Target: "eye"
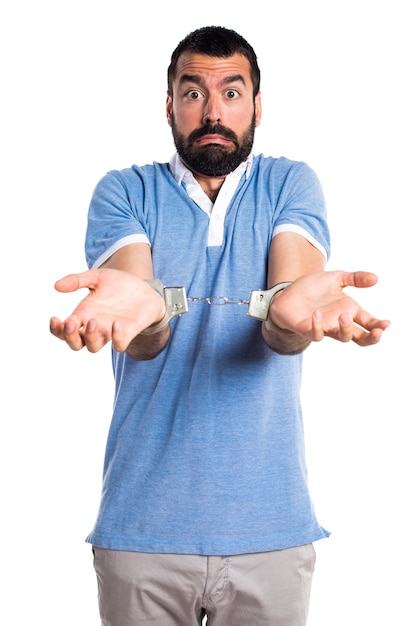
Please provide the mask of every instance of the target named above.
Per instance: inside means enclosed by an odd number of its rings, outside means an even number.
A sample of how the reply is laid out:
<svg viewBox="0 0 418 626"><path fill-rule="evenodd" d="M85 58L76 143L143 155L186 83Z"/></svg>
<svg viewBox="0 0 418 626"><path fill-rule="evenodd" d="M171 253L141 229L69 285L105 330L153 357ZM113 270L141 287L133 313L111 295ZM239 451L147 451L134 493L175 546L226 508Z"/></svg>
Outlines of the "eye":
<svg viewBox="0 0 418 626"><path fill-rule="evenodd" d="M190 91L186 92L186 97L189 99L194 100L198 100L201 96L200 92L198 90L192 89L194 90L188 90Z"/></svg>
<svg viewBox="0 0 418 626"><path fill-rule="evenodd" d="M239 96L239 92L237 90L233 89L228 89L225 94L227 99L234 99L238 97Z"/></svg>

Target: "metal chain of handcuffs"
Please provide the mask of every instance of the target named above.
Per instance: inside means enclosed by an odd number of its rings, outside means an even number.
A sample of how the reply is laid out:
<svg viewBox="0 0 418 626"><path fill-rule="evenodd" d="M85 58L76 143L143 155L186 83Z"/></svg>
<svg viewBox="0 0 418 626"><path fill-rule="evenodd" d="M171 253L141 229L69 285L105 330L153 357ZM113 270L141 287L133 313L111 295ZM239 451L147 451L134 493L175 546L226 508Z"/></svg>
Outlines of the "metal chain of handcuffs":
<svg viewBox="0 0 418 626"><path fill-rule="evenodd" d="M282 282L275 285L271 288L267 290L255 290L251 291L249 300L220 296L198 297L187 297L185 287L165 287L159 278L158 279L146 280L164 299L166 308L166 313L162 320L156 324L149 327L142 331L142 334L153 334L163 329L174 317L183 315L188 312L188 302L205 302L210 305L214 306L233 305L247 305L247 315L265 322L268 317L269 309L273 296L278 292L284 289L292 283L290 282Z"/></svg>

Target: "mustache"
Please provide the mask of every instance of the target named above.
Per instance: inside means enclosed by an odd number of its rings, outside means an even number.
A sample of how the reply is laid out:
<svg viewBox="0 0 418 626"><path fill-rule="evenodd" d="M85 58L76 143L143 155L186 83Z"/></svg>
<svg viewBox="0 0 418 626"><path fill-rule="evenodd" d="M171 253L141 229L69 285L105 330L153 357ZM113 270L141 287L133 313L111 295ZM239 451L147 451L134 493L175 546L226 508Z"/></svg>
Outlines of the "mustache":
<svg viewBox="0 0 418 626"><path fill-rule="evenodd" d="M199 139L205 136L212 134L220 135L231 141L236 144L238 143L238 138L234 131L220 124L206 124L206 125L191 132L188 139L190 144Z"/></svg>

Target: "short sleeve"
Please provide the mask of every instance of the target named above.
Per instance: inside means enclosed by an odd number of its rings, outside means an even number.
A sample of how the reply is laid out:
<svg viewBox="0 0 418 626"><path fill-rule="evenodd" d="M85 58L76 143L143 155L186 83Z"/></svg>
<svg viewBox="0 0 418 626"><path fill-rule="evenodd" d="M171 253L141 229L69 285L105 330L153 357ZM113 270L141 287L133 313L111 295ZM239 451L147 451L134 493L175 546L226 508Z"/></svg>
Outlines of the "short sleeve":
<svg viewBox="0 0 418 626"><path fill-rule="evenodd" d="M85 252L88 268L98 267L118 249L130 243L141 242L149 243L144 214L141 209L143 205L144 191L143 181L133 170L110 171L101 179L94 190L88 212L88 221L85 244Z"/></svg>

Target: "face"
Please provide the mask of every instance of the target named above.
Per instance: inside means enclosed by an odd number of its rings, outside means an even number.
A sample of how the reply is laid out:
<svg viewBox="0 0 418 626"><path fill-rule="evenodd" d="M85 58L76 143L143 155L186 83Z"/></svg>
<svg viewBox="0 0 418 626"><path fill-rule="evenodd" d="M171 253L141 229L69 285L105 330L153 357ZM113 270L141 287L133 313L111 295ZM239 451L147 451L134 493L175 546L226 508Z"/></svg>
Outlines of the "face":
<svg viewBox="0 0 418 626"><path fill-rule="evenodd" d="M259 123L261 116L260 93L254 100L249 61L244 56L237 54L227 58L220 58L187 52L180 56L177 66L176 76L173 82L173 93L167 97L167 118L172 130L175 145L181 159L194 173L210 177L221 177L227 175L246 159L252 149L255 128Z"/></svg>

